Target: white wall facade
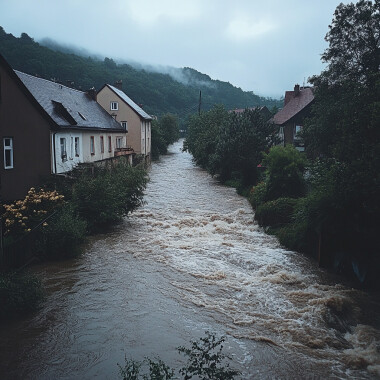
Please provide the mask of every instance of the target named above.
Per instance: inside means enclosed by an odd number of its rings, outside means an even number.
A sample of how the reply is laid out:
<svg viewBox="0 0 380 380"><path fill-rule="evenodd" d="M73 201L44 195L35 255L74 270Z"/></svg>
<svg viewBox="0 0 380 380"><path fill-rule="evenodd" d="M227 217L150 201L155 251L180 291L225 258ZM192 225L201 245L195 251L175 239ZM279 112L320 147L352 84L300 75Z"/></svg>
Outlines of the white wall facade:
<svg viewBox="0 0 380 380"><path fill-rule="evenodd" d="M65 131L63 132L52 133L52 172L57 174L69 172L80 163L89 163L108 159L115 157L115 150L126 147L126 135L122 132L103 132L93 131L89 132L85 131Z"/></svg>
<svg viewBox="0 0 380 380"><path fill-rule="evenodd" d="M57 174L71 171L75 166L79 163L83 162L83 149L82 145L83 137L81 131L66 131L62 132L52 133L52 172Z"/></svg>

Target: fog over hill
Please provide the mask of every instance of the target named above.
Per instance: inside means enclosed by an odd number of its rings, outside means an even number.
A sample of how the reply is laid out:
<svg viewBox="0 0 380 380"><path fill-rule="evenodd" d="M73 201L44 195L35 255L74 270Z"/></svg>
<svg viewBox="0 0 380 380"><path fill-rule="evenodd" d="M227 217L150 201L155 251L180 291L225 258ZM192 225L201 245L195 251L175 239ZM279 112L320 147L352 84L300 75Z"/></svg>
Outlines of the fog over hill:
<svg viewBox="0 0 380 380"><path fill-rule="evenodd" d="M105 83L112 83L121 79L123 83L123 90L137 103L142 105L147 112L158 116L168 112L176 114L183 118L189 114L197 111L200 91L202 92L202 109L207 110L215 104L222 104L228 109L251 107L265 104L269 108L281 106L283 101L258 96L252 92L245 91L227 82L216 80L189 67L181 68L166 66L160 66L118 59L118 57L110 58L74 45L62 44L47 38L37 42L25 33L18 37L8 34L0 26L0 53L6 58L13 68L34 75L38 75L47 79L56 79L63 83L74 82L74 86L79 89L85 90L92 87L98 89Z"/></svg>

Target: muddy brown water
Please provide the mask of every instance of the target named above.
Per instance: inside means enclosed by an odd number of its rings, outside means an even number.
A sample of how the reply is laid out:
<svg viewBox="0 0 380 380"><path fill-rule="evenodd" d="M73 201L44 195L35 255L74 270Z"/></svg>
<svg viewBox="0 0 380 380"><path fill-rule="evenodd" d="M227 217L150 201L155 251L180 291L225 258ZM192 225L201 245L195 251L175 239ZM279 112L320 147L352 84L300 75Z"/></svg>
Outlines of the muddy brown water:
<svg viewBox="0 0 380 380"><path fill-rule="evenodd" d="M144 206L129 217L112 232L91 238L83 255L73 260L36 266L32 270L42 278L46 291L46 299L41 310L25 319L3 323L0 327L0 379L118 379L118 363L123 363L125 356L139 360L147 356L160 356L167 364L179 368L183 360L175 348L203 336L206 330L226 336L225 351L232 359L232 366L242 372L241 379L380 379L380 303L378 294L359 291L335 277L319 269L313 260L282 248L274 237L268 236L253 220L253 213L246 199L237 195L233 189L221 186L205 172L193 165L190 155L182 152L180 142L172 146L168 155L152 165Z"/></svg>

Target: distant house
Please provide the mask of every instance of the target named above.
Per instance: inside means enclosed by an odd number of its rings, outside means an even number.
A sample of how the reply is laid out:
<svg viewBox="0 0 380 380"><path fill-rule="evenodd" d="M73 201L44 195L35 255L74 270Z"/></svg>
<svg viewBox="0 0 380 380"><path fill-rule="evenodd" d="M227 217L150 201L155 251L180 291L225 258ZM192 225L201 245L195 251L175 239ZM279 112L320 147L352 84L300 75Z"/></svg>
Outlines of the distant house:
<svg viewBox="0 0 380 380"><path fill-rule="evenodd" d="M127 144L132 147L135 153L143 155L148 162L150 160L151 150L151 125L152 117L148 114L121 90L122 82L118 81L114 86L106 84L97 92L97 102L117 121L121 124L127 133Z"/></svg>
<svg viewBox="0 0 380 380"><path fill-rule="evenodd" d="M272 114L266 106L256 106L258 107L243 108L231 110L229 111L230 113L233 112L239 114L243 113L246 110L258 110L261 114L263 116L264 120L269 120L272 116Z"/></svg>
<svg viewBox="0 0 380 380"><path fill-rule="evenodd" d="M293 144L298 150L303 151L304 149L303 143L298 134L302 130L305 118L309 115L311 106L314 99L313 90L309 87L301 87L295 84L294 91L285 91L284 107L273 116L273 121L279 128L279 133L282 144Z"/></svg>
<svg viewBox="0 0 380 380"><path fill-rule="evenodd" d="M58 174L68 172L79 163L90 163L112 158L124 154L130 154L132 150L126 150L126 134L124 129L94 100L95 92L82 92L55 82L39 78L17 71L13 71L4 58L0 56L0 130L3 154L1 156L1 184L0 193L2 200L11 200L23 197L29 188L41 184L41 178L50 174Z"/></svg>

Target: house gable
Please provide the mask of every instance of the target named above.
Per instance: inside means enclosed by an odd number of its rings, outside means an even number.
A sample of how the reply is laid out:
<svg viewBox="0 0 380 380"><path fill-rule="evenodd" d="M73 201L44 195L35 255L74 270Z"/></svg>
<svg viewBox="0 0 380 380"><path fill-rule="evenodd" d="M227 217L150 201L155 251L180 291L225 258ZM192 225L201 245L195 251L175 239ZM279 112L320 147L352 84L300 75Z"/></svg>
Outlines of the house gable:
<svg viewBox="0 0 380 380"><path fill-rule="evenodd" d="M0 107L0 141L1 145L0 164L0 171L1 177L0 190L1 200L5 201L23 198L31 187L39 184L42 177L49 175L51 171L50 148L50 130L55 127L54 123L35 100L2 56L0 56L0 90L1 94ZM12 155L12 167L6 166L4 150L12 150L7 153ZM5 146L11 142L11 147Z"/></svg>
<svg viewBox="0 0 380 380"><path fill-rule="evenodd" d="M132 147L137 154L149 155L151 146L151 122L152 118L135 103L122 91L113 86L106 84L97 92L97 100L100 105L120 123L126 123L127 127L127 145ZM117 109L113 104L113 103L117 103Z"/></svg>

